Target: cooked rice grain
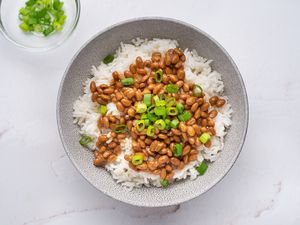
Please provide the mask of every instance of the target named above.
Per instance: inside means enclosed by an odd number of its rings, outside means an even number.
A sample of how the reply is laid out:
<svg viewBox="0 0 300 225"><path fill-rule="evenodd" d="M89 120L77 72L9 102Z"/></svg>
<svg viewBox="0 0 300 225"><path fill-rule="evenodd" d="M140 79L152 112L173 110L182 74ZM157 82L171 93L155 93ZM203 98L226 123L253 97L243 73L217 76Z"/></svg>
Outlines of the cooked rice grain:
<svg viewBox="0 0 300 225"><path fill-rule="evenodd" d="M97 126L97 121L99 117L97 110L97 104L91 101L91 94L89 88L90 81L95 81L97 85L104 84L108 84L111 79L111 75L113 71L125 71L138 55L145 60L150 59L153 51L165 52L169 49L178 47L177 41L168 39L154 39L149 41L137 38L130 44L121 43L120 47L116 52L114 61L106 66L102 61L98 67L93 66L91 71L93 76L84 83L84 94L74 103L73 110L74 123L78 124L80 128L80 133L94 138L94 142L87 147L94 149L97 138L101 133ZM199 173L195 169L196 165L205 159L212 162L216 160L224 146L224 138L231 123L232 110L230 104L226 103L222 108L217 108L218 112L215 122L216 135L212 140L212 146L208 149L202 145L199 148L198 161L192 161L181 170L175 170L174 181L188 178L195 179ZM224 85L219 72L213 71L210 65L212 61L199 56L195 50L190 51L187 49L183 52L186 56L185 68L186 80L195 83L200 84L206 94L206 100L215 95L221 96L224 89ZM122 151L115 162L106 165L105 167L112 175L115 180L122 185L130 189L144 185L150 187L151 185L161 187L159 175L155 175L143 172L137 172L128 167L128 163L124 158L124 154L131 154L131 138L126 138L121 145ZM108 103L108 111L114 115L120 115L113 103ZM227 100L226 96L221 97ZM104 134L108 131L102 131Z"/></svg>

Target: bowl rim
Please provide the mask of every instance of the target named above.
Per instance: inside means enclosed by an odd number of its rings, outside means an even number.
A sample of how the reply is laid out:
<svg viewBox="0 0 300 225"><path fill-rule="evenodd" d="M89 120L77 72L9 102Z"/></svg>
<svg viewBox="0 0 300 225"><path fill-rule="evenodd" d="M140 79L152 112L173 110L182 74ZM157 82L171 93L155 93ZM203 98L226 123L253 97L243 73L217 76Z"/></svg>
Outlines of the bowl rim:
<svg viewBox="0 0 300 225"><path fill-rule="evenodd" d="M56 110L56 116L59 135L65 151L73 165L83 178L89 183L97 190L101 192L107 196L111 198L127 204L134 205L140 207L163 207L177 205L189 201L206 193L214 187L221 181L222 181L227 174L231 170L240 154L244 145L247 134L249 121L249 107L248 98L245 85L243 79L237 66L229 54L224 47L208 34L197 27L193 25L174 18L164 17L148 16L150 17L139 17L122 21L109 26L95 34L90 38L82 45L71 59L67 66L62 78L59 88L57 97ZM179 200L171 202L162 202L154 204L152 203L140 203L122 199L111 195L109 192L105 192L97 188L88 178L84 176L74 160L73 160L69 151L67 145L64 140L63 135L62 127L60 123L60 102L62 91L63 86L68 72L74 61L83 49L92 41L98 36L116 27L129 23L141 21L145 20L152 21L154 20L159 21L164 21L176 23L190 28L200 33L212 41L215 45L221 49L232 64L237 73L239 81L240 81L242 88L245 106L245 120L244 122L245 128L243 131L243 137L238 148L237 154L233 158L232 162L228 167L224 174L201 193L196 193L185 198L182 198Z"/></svg>
<svg viewBox="0 0 300 225"><path fill-rule="evenodd" d="M30 47L23 45L16 41L15 40L11 35L9 35L5 28L4 28L1 17L1 9L2 1L4 0L0 0L0 33L2 33L5 38L5 39L22 49L25 50L33 52L41 52L51 50L58 47L59 46L63 43L72 35L78 24L81 12L81 5L80 0L75 0L76 10L75 18L71 26L70 30L66 36L54 44L47 47Z"/></svg>

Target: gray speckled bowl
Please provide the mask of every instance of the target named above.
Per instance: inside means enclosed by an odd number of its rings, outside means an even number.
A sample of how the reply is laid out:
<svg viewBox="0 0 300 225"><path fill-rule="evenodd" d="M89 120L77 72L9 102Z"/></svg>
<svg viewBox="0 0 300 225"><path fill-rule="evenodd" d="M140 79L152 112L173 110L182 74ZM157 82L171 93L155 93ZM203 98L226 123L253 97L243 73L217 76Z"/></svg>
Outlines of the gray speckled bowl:
<svg viewBox="0 0 300 225"><path fill-rule="evenodd" d="M240 74L236 66L231 58L225 50L213 39L205 33L197 28L182 22L171 19L159 18L142 18L124 22L113 26L99 33L86 43L73 58L65 73L58 93L57 112L58 127L65 150L79 172L93 185L104 193L118 200L131 204L139 206L156 207L173 205L181 203L194 198L202 194L211 188L223 178L233 165L237 158L242 148L247 131L248 119L248 105L246 91ZM121 41L127 42L136 37L146 38L150 39L154 37L176 39L179 43L181 48L196 49L199 54L209 59L213 59L212 68L223 74L223 78L225 85L225 95L227 95L234 111L233 120L233 124L226 138L225 147L218 160L210 165L208 170L204 176L199 177L195 180L187 180L176 183L167 188L141 188L128 192L113 180L110 174L103 169L94 167L92 163L93 157L92 153L81 147L78 141L80 137L77 126L73 124L72 113L73 102L82 94L82 83L86 80L90 73L91 65L99 65L99 61L108 54L113 52L118 48Z"/></svg>

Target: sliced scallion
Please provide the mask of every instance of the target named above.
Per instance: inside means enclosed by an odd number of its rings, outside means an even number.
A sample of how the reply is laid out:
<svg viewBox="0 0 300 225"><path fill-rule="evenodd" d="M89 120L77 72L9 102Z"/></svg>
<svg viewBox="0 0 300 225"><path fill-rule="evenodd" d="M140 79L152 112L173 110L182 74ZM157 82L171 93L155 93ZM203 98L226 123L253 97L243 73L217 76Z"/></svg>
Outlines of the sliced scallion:
<svg viewBox="0 0 300 225"><path fill-rule="evenodd" d="M86 147L87 145L93 141L93 139L89 136L86 135L82 136L82 137L79 142L82 146Z"/></svg>
<svg viewBox="0 0 300 225"><path fill-rule="evenodd" d="M179 114L181 114L184 110L184 105L181 103L177 103L176 105L176 109L177 109Z"/></svg>
<svg viewBox="0 0 300 225"><path fill-rule="evenodd" d="M164 100L159 100L155 102L155 106L165 106L166 105L166 101Z"/></svg>
<svg viewBox="0 0 300 225"><path fill-rule="evenodd" d="M139 113L143 113L147 111L147 107L145 103L142 103L140 102L136 104L136 112Z"/></svg>
<svg viewBox="0 0 300 225"><path fill-rule="evenodd" d="M159 101L159 97L157 95L153 96L154 103L155 102Z"/></svg>
<svg viewBox="0 0 300 225"><path fill-rule="evenodd" d="M159 106L160 107L155 107L154 109L154 113L158 116L160 116L165 117L167 113L167 111L165 107Z"/></svg>
<svg viewBox="0 0 300 225"><path fill-rule="evenodd" d="M204 175L208 167L208 165L204 162L206 161L202 161L199 165L199 166L196 167L196 169L200 175Z"/></svg>
<svg viewBox="0 0 300 225"><path fill-rule="evenodd" d="M134 154L136 155L133 155L132 160L133 161L131 161L133 165L137 166L142 164L144 159L143 160L143 156L138 154Z"/></svg>
<svg viewBox="0 0 300 225"><path fill-rule="evenodd" d="M143 130L145 127L145 121L143 120L139 120L137 121L135 126L137 131L139 132L143 131Z"/></svg>
<svg viewBox="0 0 300 225"><path fill-rule="evenodd" d="M167 110L167 114L171 116L174 116L178 114L178 112L176 108L174 107L168 107Z"/></svg>
<svg viewBox="0 0 300 225"><path fill-rule="evenodd" d="M59 0L29 0L24 4L26 5L19 10L19 19L23 22L19 26L20 29L25 32L29 32L30 31L35 33L44 34L42 35L47 36L57 31L61 31L65 22L66 18L63 8L64 3Z"/></svg>
<svg viewBox="0 0 300 225"><path fill-rule="evenodd" d="M145 125L145 127L148 127L150 124L150 120L149 119L145 119L144 121Z"/></svg>
<svg viewBox="0 0 300 225"><path fill-rule="evenodd" d="M166 126L166 124L164 120L160 119L158 120L154 123L154 126L158 128L160 130L164 130Z"/></svg>
<svg viewBox="0 0 300 225"><path fill-rule="evenodd" d="M151 104L151 99L152 95L150 94L144 94L143 101L146 105L147 106L149 107Z"/></svg>
<svg viewBox="0 0 300 225"><path fill-rule="evenodd" d="M167 94L168 93L177 93L179 89L179 87L177 85L173 84L168 84L166 87Z"/></svg>
<svg viewBox="0 0 300 225"><path fill-rule="evenodd" d="M160 69L155 72L155 77L154 75L156 83L158 83L162 82L163 75L163 71Z"/></svg>
<svg viewBox="0 0 300 225"><path fill-rule="evenodd" d="M130 77L129 78L125 78L121 80L122 85L127 86L133 85L134 83L134 79Z"/></svg>
<svg viewBox="0 0 300 225"><path fill-rule="evenodd" d="M175 145L174 143L173 152L174 156L176 157L180 157L182 155L183 149L182 144L176 143Z"/></svg>
<svg viewBox="0 0 300 225"><path fill-rule="evenodd" d="M169 185L169 181L167 179L163 179L162 181L161 179L161 183L162 187L167 187Z"/></svg>
<svg viewBox="0 0 300 225"><path fill-rule="evenodd" d="M106 114L107 110L107 106L105 105L100 105L98 109L100 114L103 116Z"/></svg>
<svg viewBox="0 0 300 225"><path fill-rule="evenodd" d="M199 85L195 84L195 86L193 90L193 92L194 96L198 97L201 96L201 95L203 91L202 87Z"/></svg>
<svg viewBox="0 0 300 225"><path fill-rule="evenodd" d="M176 104L176 99L173 97L169 97L171 98L167 98L166 103L166 104L168 107L173 106L177 105Z"/></svg>
<svg viewBox="0 0 300 225"><path fill-rule="evenodd" d="M144 120L148 118L147 115L148 114L142 114L141 117L142 120Z"/></svg>
<svg viewBox="0 0 300 225"><path fill-rule="evenodd" d="M155 129L154 131L154 127L155 126L149 125L146 132L146 135L150 137L153 137L154 135Z"/></svg>
<svg viewBox="0 0 300 225"><path fill-rule="evenodd" d="M169 119L165 119L164 122L165 120L166 128L164 129L170 129L171 125L170 127L171 120Z"/></svg>
<svg viewBox="0 0 300 225"><path fill-rule="evenodd" d="M211 139L211 137L209 133L205 132L204 133L203 132L199 138L200 142L203 144L204 144Z"/></svg>
<svg viewBox="0 0 300 225"><path fill-rule="evenodd" d="M184 111L183 113L178 116L178 118L180 121L184 121L185 122L189 120L190 118L191 120L192 114L188 111Z"/></svg>
<svg viewBox="0 0 300 225"><path fill-rule="evenodd" d="M113 130L114 132L118 134L121 133L126 133L128 130L127 126L124 124L118 124L118 126L117 124Z"/></svg>
<svg viewBox="0 0 300 225"><path fill-rule="evenodd" d="M153 113L148 113L147 116L150 122L154 122L159 118Z"/></svg>
<svg viewBox="0 0 300 225"><path fill-rule="evenodd" d="M166 94L162 94L159 96L160 100L166 100L167 97Z"/></svg>
<svg viewBox="0 0 300 225"><path fill-rule="evenodd" d="M178 119L175 119L170 122L170 127L173 128L177 128L179 124L179 123Z"/></svg>
<svg viewBox="0 0 300 225"><path fill-rule="evenodd" d="M103 59L103 63L105 64L109 64L110 63L114 60L114 56L110 54L108 55Z"/></svg>
<svg viewBox="0 0 300 225"><path fill-rule="evenodd" d="M154 109L155 107L156 106L152 105L151 106L147 108L147 112L150 113L154 113Z"/></svg>

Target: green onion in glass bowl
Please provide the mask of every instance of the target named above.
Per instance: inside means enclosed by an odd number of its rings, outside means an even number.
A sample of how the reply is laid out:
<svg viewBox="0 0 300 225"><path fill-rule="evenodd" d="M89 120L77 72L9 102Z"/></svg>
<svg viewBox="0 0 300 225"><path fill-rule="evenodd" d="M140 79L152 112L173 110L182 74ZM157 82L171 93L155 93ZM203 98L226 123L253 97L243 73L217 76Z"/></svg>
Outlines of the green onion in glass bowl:
<svg viewBox="0 0 300 225"><path fill-rule="evenodd" d="M21 22L19 27L23 32L27 32L39 35L42 35L46 37L56 32L61 31L65 23L67 16L66 18L65 12L63 6L65 2L58 0L27 0L23 7L19 9L19 18Z"/></svg>
<svg viewBox="0 0 300 225"><path fill-rule="evenodd" d="M80 0L12 0L2 0L0 3L0 30L7 39L18 46L29 51L39 52L48 50L56 47L63 43L73 32L77 25L80 15ZM33 5L41 4L42 3L52 4L45 9L43 6L37 6L38 9L32 9Z"/></svg>

